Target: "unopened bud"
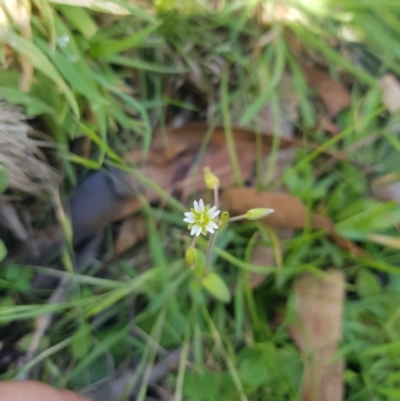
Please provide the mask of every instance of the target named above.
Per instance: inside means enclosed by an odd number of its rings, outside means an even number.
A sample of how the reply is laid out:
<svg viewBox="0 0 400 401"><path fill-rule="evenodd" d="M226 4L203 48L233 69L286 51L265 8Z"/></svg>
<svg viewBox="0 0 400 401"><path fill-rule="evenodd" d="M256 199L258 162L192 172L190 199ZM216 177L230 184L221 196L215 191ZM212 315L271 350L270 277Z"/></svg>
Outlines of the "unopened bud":
<svg viewBox="0 0 400 401"><path fill-rule="evenodd" d="M198 257L198 253L196 249L192 247L189 247L187 250L185 255L186 261L187 262L189 266L196 266Z"/></svg>
<svg viewBox="0 0 400 401"><path fill-rule="evenodd" d="M245 215L245 217L249 220L257 220L265 217L274 212L274 210L269 208L253 208L255 209L250 209Z"/></svg>
<svg viewBox="0 0 400 401"><path fill-rule="evenodd" d="M213 174L209 168L207 167L205 167L203 171L204 173L204 179L206 184L208 188L213 189L216 187L219 187L219 180L217 176Z"/></svg>
<svg viewBox="0 0 400 401"><path fill-rule="evenodd" d="M229 213L225 211L223 213L222 211L219 222L220 228L224 228L228 224L229 218Z"/></svg>

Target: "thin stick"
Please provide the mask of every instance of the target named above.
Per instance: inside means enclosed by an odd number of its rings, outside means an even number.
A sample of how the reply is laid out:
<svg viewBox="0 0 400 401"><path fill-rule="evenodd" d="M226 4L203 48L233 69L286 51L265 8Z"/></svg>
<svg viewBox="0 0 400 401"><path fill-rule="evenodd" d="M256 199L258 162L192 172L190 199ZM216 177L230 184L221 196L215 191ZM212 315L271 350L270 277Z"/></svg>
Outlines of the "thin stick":
<svg viewBox="0 0 400 401"><path fill-rule="evenodd" d="M212 250L214 246L216 238L216 234L214 231L214 233L210 235L210 239L207 247L206 256L206 267L205 271L206 275L208 274L210 270L210 266Z"/></svg>
<svg viewBox="0 0 400 401"><path fill-rule="evenodd" d="M197 236L194 236L189 247L190 248L194 248L198 238Z"/></svg>
<svg viewBox="0 0 400 401"><path fill-rule="evenodd" d="M218 186L216 185L215 184L213 189L214 193L214 203L218 210L219 204L219 197Z"/></svg>
<svg viewBox="0 0 400 401"><path fill-rule="evenodd" d="M35 333L34 333L28 350L23 361L24 365L29 363L32 359L35 353L39 346L41 340L51 323L52 317L51 313L38 317ZM48 305L60 303L65 296L66 291L69 285L70 279L66 277L63 277L60 282L57 288L53 293L48 301ZM20 380L26 380L28 376L29 372L27 370L24 375L18 378Z"/></svg>
<svg viewBox="0 0 400 401"><path fill-rule="evenodd" d="M215 232L210 235L210 239L207 247L206 256L206 266L205 273L208 274L210 267L211 258L212 250L215 244L216 236L216 232ZM219 199L218 186L214 185L213 191L214 197L214 204L218 209Z"/></svg>

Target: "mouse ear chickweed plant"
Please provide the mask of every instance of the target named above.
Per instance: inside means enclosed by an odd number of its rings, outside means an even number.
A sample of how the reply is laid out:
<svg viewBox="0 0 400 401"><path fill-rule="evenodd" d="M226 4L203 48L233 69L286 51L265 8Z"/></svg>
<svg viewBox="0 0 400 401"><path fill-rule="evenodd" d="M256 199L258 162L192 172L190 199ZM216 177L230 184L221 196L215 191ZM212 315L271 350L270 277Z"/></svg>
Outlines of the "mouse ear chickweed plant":
<svg viewBox="0 0 400 401"><path fill-rule="evenodd" d="M237 216L231 217L228 212L219 210L219 180L207 166L204 170L204 179L206 184L209 189L213 190L214 200L214 206L204 204L203 199L194 202L193 207L189 212L184 213L184 222L188 223L188 228L193 238L191 243L186 252L186 261L195 274L196 277L201 280L201 285L213 295L220 300L227 302L230 300L230 293L228 288L220 276L214 272L210 272L210 264L212 248L213 248L218 230L225 228L229 223L245 219L250 220L257 220L265 217L274 212L274 210L269 208L256 208L248 210L245 214ZM197 240L201 234L206 236L210 232L206 255L196 249Z"/></svg>

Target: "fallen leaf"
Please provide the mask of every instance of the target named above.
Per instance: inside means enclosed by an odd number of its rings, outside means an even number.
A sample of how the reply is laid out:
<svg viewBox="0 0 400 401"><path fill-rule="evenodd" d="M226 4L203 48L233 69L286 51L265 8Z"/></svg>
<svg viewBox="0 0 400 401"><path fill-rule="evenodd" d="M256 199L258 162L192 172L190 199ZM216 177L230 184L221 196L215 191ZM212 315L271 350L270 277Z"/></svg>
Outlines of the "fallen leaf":
<svg viewBox="0 0 400 401"><path fill-rule="evenodd" d="M302 275L296 279L294 286L296 317L295 321L290 328L290 332L301 351L305 356L305 373L301 393L301 401L341 401L343 397L343 376L344 364L342 360L332 361L337 349L337 345L342 337L341 322L343 311L345 279L342 273L334 270L327 270L325 278L320 278L308 273Z"/></svg>
<svg viewBox="0 0 400 401"><path fill-rule="evenodd" d="M232 216L237 215L244 214L250 209L259 207L272 208L275 212L262 220L270 226L276 228L304 228L307 221L307 209L303 203L298 199L288 194L267 192L260 192L254 188L243 187L239 188L232 188L227 191L227 199L228 209ZM311 224L313 228L332 231L334 226L331 220L326 217L315 214L311 216Z"/></svg>
<svg viewBox="0 0 400 401"><path fill-rule="evenodd" d="M131 217L124 220L120 226L118 232L116 240L114 246L114 259L120 255L132 247L140 240L145 238L147 233L147 228L146 221L143 217L135 215Z"/></svg>
<svg viewBox="0 0 400 401"><path fill-rule="evenodd" d="M341 82L337 81L327 74L314 68L307 66L303 66L302 69L304 75L309 85L317 91L323 102L327 111L329 117L333 118L342 110L350 106L351 102L350 93Z"/></svg>
<svg viewBox="0 0 400 401"><path fill-rule="evenodd" d="M400 110L400 83L393 74L386 74L380 79L379 84L383 91L383 95L382 99L384 104L391 113L394 113Z"/></svg>
<svg viewBox="0 0 400 401"><path fill-rule="evenodd" d="M219 177L222 185L227 186L234 183L234 174L226 144L226 135L223 127L216 127L210 134L208 125L201 123L190 123L178 128L155 132L147 162L154 166L157 159L154 153L159 154L161 159L170 163L177 163L181 158L186 158L186 163L180 162L184 169L175 175L175 189L180 190L184 199L188 195L206 188L203 177L203 168L207 166ZM271 132L263 131L259 137L261 145L257 153L256 138L256 133L251 130L236 127L232 129L234 145L243 179L248 180L254 177L254 165L259 153L264 159L269 153L274 136ZM281 137L279 141L280 150L278 154L278 164L283 154L284 164L292 160L295 149L304 146L302 139ZM196 160L206 135L210 137L201 160ZM342 154L327 151L324 153L341 161L347 161L347 157ZM139 151L134 151L129 153L136 162L142 159ZM311 149L319 148L319 144L310 143L306 145Z"/></svg>
<svg viewBox="0 0 400 401"><path fill-rule="evenodd" d="M305 205L298 199L290 195L282 193L260 192L254 188L244 187L238 188L231 188L226 191L225 199L227 207L232 216L245 214L250 209L259 207L272 208L275 212L260 221L274 228L287 228L300 229L306 226L309 213ZM310 219L310 223L313 228L321 230L326 230L338 244L353 254L358 256L369 257L368 253L350 241L336 234L334 224L329 218L316 214L311 214Z"/></svg>

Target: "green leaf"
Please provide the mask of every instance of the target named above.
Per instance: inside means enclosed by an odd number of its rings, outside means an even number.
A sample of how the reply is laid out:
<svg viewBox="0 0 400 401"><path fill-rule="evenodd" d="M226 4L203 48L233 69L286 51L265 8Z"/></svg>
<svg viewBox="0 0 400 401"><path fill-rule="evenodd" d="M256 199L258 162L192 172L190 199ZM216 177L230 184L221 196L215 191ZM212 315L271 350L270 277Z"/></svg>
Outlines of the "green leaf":
<svg viewBox="0 0 400 401"><path fill-rule="evenodd" d="M336 226L337 230L356 230L368 232L385 229L400 221L400 209L397 203L394 201L383 203L369 204L365 204L364 209L359 208L363 207L363 203L356 201L355 200L354 205L348 205L348 211L354 209L355 213L346 219L339 222Z"/></svg>
<svg viewBox="0 0 400 401"><path fill-rule="evenodd" d="M243 381L248 384L252 387L257 387L261 385L267 381L268 377L268 372L266 364L266 361L261 358L250 358L243 361L240 366L240 376Z"/></svg>
<svg viewBox="0 0 400 401"><path fill-rule="evenodd" d="M64 78L74 90L87 98L91 103L96 104L105 103L105 99L103 99L98 89L97 84L92 75L76 43L72 33L59 17L55 17L55 21L56 29L58 38L65 38L62 47L60 45L55 51L46 41L37 38L36 42L56 66Z"/></svg>
<svg viewBox="0 0 400 401"><path fill-rule="evenodd" d="M4 192L7 189L8 185L8 176L7 171L4 166L0 165L0 194Z"/></svg>
<svg viewBox="0 0 400 401"><path fill-rule="evenodd" d="M185 376L183 387L183 394L186 396L198 396L198 400L209 400L218 399L218 391L220 384L220 376L218 372L214 372L206 370L199 372L188 372Z"/></svg>
<svg viewBox="0 0 400 401"><path fill-rule="evenodd" d="M8 103L17 105L21 105L26 107L26 114L30 116L35 116L40 115L46 113L53 114L54 110L48 105L42 101L27 94L22 92L18 89L13 87L0 87L0 98L4 98Z"/></svg>
<svg viewBox="0 0 400 401"><path fill-rule="evenodd" d="M194 262L194 267L193 272L196 276L200 278L203 277L205 269L206 263L206 257L205 253L199 250L196 255L196 258Z"/></svg>
<svg viewBox="0 0 400 401"><path fill-rule="evenodd" d="M90 0L92 1L82 2L81 7L86 7L92 10L110 14L121 15L125 15L127 12L127 6L124 6L124 1L110 0ZM59 4L64 5L72 5L76 7L78 3L76 0L47 0L51 3Z"/></svg>
<svg viewBox="0 0 400 401"><path fill-rule="evenodd" d="M358 295L363 298L373 296L379 295L381 292L381 286L379 281L376 275L365 269L361 269L357 275L356 280L356 287Z"/></svg>
<svg viewBox="0 0 400 401"><path fill-rule="evenodd" d="M7 253L7 249L5 245L4 244L0 238L0 261L1 261L6 257Z"/></svg>
<svg viewBox="0 0 400 401"><path fill-rule="evenodd" d="M273 70L269 81L264 91L261 93L259 95L252 104L247 107L242 116L240 122L241 125L244 125L250 122L267 102L270 97L278 85L282 77L285 68L286 60L286 53L287 51L285 41L280 40L276 43L276 47L270 51L274 50L275 57L275 62L273 66Z"/></svg>
<svg viewBox="0 0 400 401"><path fill-rule="evenodd" d="M90 335L89 328L85 326L85 327L80 328L73 336L71 344L71 350L73 354L76 358L80 358L88 353L89 348L90 344Z"/></svg>
<svg viewBox="0 0 400 401"><path fill-rule="evenodd" d="M109 82L104 76L99 74L93 73L93 75L98 82L109 90L118 97L125 103L125 107L130 111L130 107L135 111L139 112L142 118L143 122L143 150L146 156L150 148L152 137L152 128L148 114L141 103L132 96L121 92L120 88L118 88Z"/></svg>
<svg viewBox="0 0 400 401"><path fill-rule="evenodd" d="M150 25L143 29L129 36L119 40L105 40L101 42L93 44L90 53L93 57L100 58L105 57L137 47L139 45L152 33L159 27L159 23Z"/></svg>
<svg viewBox="0 0 400 401"><path fill-rule="evenodd" d="M79 109L75 98L72 92L53 65L42 51L33 43L10 31L2 30L0 37L7 43L17 52L24 55L31 61L35 68L36 68L49 78L63 91L75 115L79 118Z"/></svg>
<svg viewBox="0 0 400 401"><path fill-rule="evenodd" d="M40 47L54 63L64 78L71 86L74 90L94 102L100 102L101 96L95 85L93 80L84 68L80 64L73 62L64 54L59 51L53 52L48 44L38 38L37 42Z"/></svg>
<svg viewBox="0 0 400 401"><path fill-rule="evenodd" d="M29 290L31 282L32 277L34 273L32 269L25 266L12 264L14 265L8 265L5 270L5 279L10 281L13 285L14 289L18 291L25 292Z"/></svg>
<svg viewBox="0 0 400 401"><path fill-rule="evenodd" d="M385 389L380 387L379 392L382 394L388 397L393 400L400 400L400 390L396 388L389 388Z"/></svg>
<svg viewBox="0 0 400 401"><path fill-rule="evenodd" d="M216 272L212 272L202 279L202 284L205 289L214 296L218 299L223 302L230 302L231 296L229 289L226 284L220 276Z"/></svg>
<svg viewBox="0 0 400 401"><path fill-rule="evenodd" d="M112 150L110 146L105 143L98 135L88 127L80 122L79 126L84 132L95 144L99 146L99 148L113 160L117 162L118 163L125 164L123 160Z"/></svg>
<svg viewBox="0 0 400 401"><path fill-rule="evenodd" d="M33 331L32 333L27 334L20 339L19 338L18 344L18 348L24 351L28 351L33 339L34 335ZM42 336L40 340L39 344L37 348L39 351L46 350L50 345L50 338L47 336Z"/></svg>
<svg viewBox="0 0 400 401"><path fill-rule="evenodd" d="M91 38L98 31L98 27L96 23L92 18L88 12L82 8L64 5L58 7L62 12L68 19L73 27L74 27L87 39Z"/></svg>
<svg viewBox="0 0 400 401"><path fill-rule="evenodd" d="M100 169L101 165L96 161L88 159L72 153L71 153L63 155L63 156L66 160L70 160L72 162L83 166L89 169L96 170Z"/></svg>
<svg viewBox="0 0 400 401"><path fill-rule="evenodd" d="M14 69L9 69L11 70L0 70L0 86L3 86L18 87L19 84L21 79L21 75L19 72Z"/></svg>
<svg viewBox="0 0 400 401"><path fill-rule="evenodd" d="M162 65L154 63L150 63L150 62L139 59L135 59L119 55L113 55L105 58L104 61L109 62L107 63L138 69L157 73L172 74L182 73L187 72L183 69L179 69L174 66Z"/></svg>

